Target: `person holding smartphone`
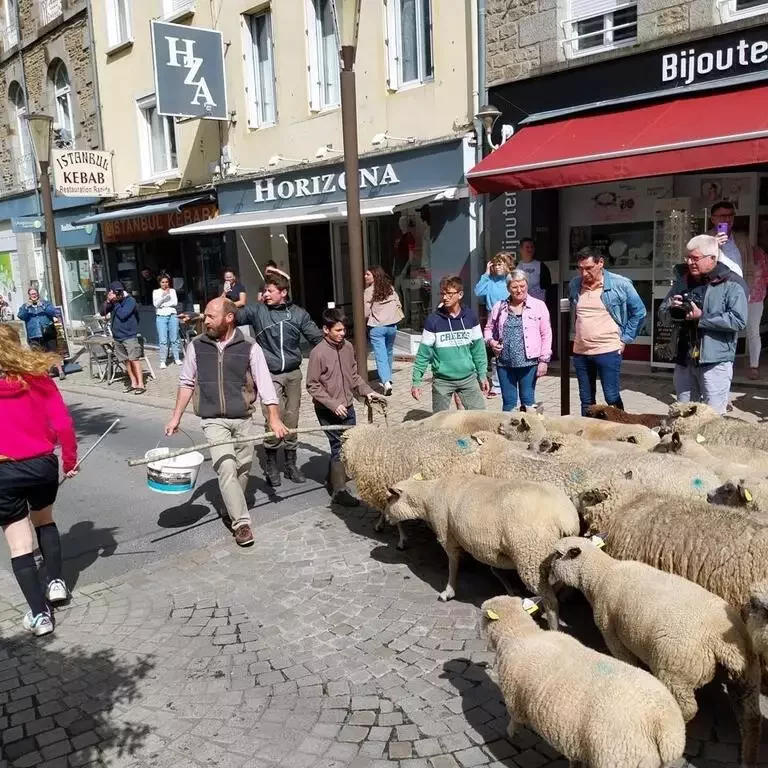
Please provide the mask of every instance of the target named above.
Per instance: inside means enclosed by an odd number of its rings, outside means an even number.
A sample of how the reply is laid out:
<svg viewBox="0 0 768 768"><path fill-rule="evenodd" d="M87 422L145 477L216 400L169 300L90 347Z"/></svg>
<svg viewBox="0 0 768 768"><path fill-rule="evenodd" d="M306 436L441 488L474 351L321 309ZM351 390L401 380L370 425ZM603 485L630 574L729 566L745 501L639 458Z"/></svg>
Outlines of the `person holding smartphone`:
<svg viewBox="0 0 768 768"><path fill-rule="evenodd" d="M221 296L233 302L237 309L245 307L247 303L247 294L245 286L237 280L237 275L232 269L228 268L224 270L222 277L224 281Z"/></svg>
<svg viewBox="0 0 768 768"><path fill-rule="evenodd" d="M747 326L747 285L740 276L718 260L720 253L717 237L709 235L700 235L688 241L686 263L675 268L672 286L659 309L659 316L662 322L673 324L672 344L675 364L674 383L676 398L679 402L704 402L721 414L726 412L732 378L738 332Z"/></svg>

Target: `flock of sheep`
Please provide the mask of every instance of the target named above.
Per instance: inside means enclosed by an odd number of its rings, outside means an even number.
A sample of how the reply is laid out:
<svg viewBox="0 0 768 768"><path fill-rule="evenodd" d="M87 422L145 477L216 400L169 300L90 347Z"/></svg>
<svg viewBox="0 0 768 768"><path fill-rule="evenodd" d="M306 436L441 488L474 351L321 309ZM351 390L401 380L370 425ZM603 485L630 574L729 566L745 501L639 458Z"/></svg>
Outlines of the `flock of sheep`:
<svg viewBox="0 0 768 768"><path fill-rule="evenodd" d="M482 604L482 620L496 654L499 683L510 715L510 735L517 724L529 726L572 762L596 768L659 768L683 756L686 724L697 714L695 692L722 671L741 732L741 765L755 766L760 745L760 686L768 671L768 428L718 415L704 404L672 404L667 418L596 407L591 418L468 411L448 412L389 428L363 424L344 433L343 458L362 500L399 528L399 548L406 546L401 521L419 519L429 524L448 557L448 581L438 599L449 600L456 595L458 567L462 551L493 568L506 587L503 569L515 570L546 616L548 631L535 622L530 601L504 594ZM612 656L592 650L558 629L558 590L565 586L581 590L593 609L594 619Z"/></svg>

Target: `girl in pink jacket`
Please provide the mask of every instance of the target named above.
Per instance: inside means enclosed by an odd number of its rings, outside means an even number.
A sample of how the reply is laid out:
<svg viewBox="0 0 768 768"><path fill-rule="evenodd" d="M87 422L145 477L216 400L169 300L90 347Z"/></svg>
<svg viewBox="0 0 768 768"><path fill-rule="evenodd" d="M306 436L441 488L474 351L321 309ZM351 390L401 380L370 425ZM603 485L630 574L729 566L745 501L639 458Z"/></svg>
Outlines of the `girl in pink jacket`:
<svg viewBox="0 0 768 768"><path fill-rule="evenodd" d="M48 376L49 367L58 363L55 356L35 350L22 348L17 332L8 324L0 324L0 476L0 522L11 553L12 569L30 610L23 619L23 627L37 636L49 634L54 628L50 604L67 600L68 592L62 577L62 559L59 533L52 515L59 482L59 463L54 451L57 444L61 446L64 472L70 477L76 474L77 446L72 420L56 386ZM43 590L33 552L39 546L49 578L47 589Z"/></svg>
<svg viewBox="0 0 768 768"><path fill-rule="evenodd" d="M511 411L516 407L519 394L522 412L535 405L535 379L545 375L552 352L552 332L548 310L544 302L528 295L527 274L521 270L515 270L507 276L508 299L497 302L492 308L484 332L484 337L496 359L502 398L502 411Z"/></svg>

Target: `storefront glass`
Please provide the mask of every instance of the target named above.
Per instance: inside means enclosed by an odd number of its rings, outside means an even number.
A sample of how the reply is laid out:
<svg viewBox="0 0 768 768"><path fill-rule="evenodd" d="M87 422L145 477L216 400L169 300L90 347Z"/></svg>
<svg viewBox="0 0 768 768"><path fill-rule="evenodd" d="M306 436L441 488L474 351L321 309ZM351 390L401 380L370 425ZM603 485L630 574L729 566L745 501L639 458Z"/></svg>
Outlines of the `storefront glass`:
<svg viewBox="0 0 768 768"><path fill-rule="evenodd" d="M61 252L64 264L64 276L65 295L64 299L67 303L70 323L77 324L83 323L97 311L94 302L95 293L94 282L89 252L89 248L68 248Z"/></svg>

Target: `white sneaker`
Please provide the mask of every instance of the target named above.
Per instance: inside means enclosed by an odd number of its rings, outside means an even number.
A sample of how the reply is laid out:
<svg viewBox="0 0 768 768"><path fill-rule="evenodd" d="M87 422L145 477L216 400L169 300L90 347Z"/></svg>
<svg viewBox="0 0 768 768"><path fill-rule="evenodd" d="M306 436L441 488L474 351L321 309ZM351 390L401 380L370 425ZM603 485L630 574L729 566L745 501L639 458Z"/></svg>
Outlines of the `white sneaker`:
<svg viewBox="0 0 768 768"><path fill-rule="evenodd" d="M67 601L69 595L68 590L64 581L60 579L54 579L48 585L46 596L48 602L53 604Z"/></svg>
<svg viewBox="0 0 768 768"><path fill-rule="evenodd" d="M166 362L162 362L159 364L159 368L161 369L165 369L167 366Z"/></svg>
<svg viewBox="0 0 768 768"><path fill-rule="evenodd" d="M28 611L24 617L22 623L24 629L39 637L52 633L54 630L54 624L51 615L47 612L33 616L32 612Z"/></svg>

